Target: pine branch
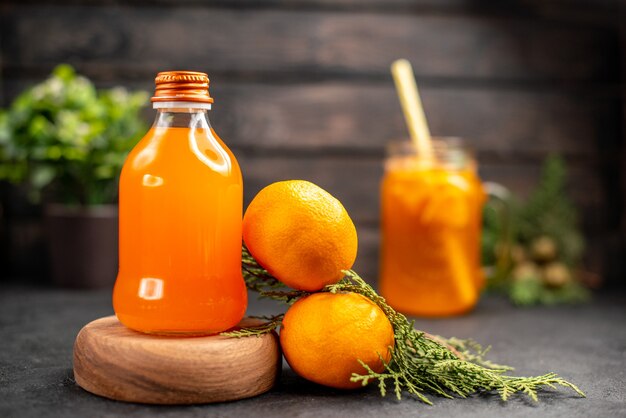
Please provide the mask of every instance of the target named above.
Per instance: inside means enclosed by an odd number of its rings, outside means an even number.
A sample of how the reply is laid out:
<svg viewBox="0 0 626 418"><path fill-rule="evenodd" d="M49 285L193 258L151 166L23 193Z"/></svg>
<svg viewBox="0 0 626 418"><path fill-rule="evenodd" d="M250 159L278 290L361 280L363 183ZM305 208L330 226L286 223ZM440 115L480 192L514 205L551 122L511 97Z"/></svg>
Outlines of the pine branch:
<svg viewBox="0 0 626 418"><path fill-rule="evenodd" d="M571 389L581 396L586 396L578 387L552 373L535 377L518 377L505 375L511 367L495 364L484 358L490 348L485 349L474 341L434 336L415 329L414 323L388 305L383 297L353 271L343 271L345 277L336 284L326 286L322 291L334 293L353 292L367 297L383 311L391 323L394 331L395 347L390 347L391 359L387 362L380 356L385 368L382 373L375 372L366 364L359 360L364 369L364 374L354 373L350 380L354 382L361 382L364 386L373 381L377 381L381 397L392 391L399 400L405 392L425 403L432 404L426 395L432 394L448 398L459 397L463 398L475 393L497 392L504 401L521 392L537 402L539 391L545 387L554 388L558 385ZM276 279L258 265L244 247L244 275L249 288L275 300L292 302L310 293L297 291L281 290ZM224 334L231 336L261 335L279 326L283 315L278 315L263 326Z"/></svg>
<svg viewBox="0 0 626 418"><path fill-rule="evenodd" d="M578 214L576 208L568 198L566 192L567 171L565 161L557 156L549 156L544 163L541 178L539 184L528 199L525 205L519 210L518 219L518 229L519 237L522 242L528 242L540 235L547 235L556 240L562 257L566 264L573 266L578 262L584 248L584 240L578 228Z"/></svg>
<svg viewBox="0 0 626 418"><path fill-rule="evenodd" d="M221 336L231 337L233 338L250 337L252 336L259 337L273 331L282 324L282 319L284 318L284 314L274 315L276 316L264 317L256 317L260 319L265 319L268 321L257 325L247 327L243 327L230 331L220 333Z"/></svg>
<svg viewBox="0 0 626 418"><path fill-rule="evenodd" d="M510 371L515 369L509 366L497 364L490 361L485 358L486 354L490 351L491 347L489 346L483 349L482 345L470 339L465 340L454 337L447 339L436 336L444 341L450 346L457 350L459 354L458 357L464 360L495 370Z"/></svg>
<svg viewBox="0 0 626 418"><path fill-rule="evenodd" d="M245 244L242 244L242 273L247 288L258 293L260 298L267 298L288 304L292 304L298 299L309 294L309 292L295 290L289 288L279 281L260 265L258 263L250 253Z"/></svg>
<svg viewBox="0 0 626 418"><path fill-rule="evenodd" d="M572 304L582 303L589 300L591 296L590 291L578 282L573 281L558 288L550 288L543 285L539 279L527 279L515 281L509 285L509 296L512 302L519 306L543 305Z"/></svg>
<svg viewBox="0 0 626 418"><path fill-rule="evenodd" d="M304 291L293 290L291 291L266 291L260 292L260 298L267 298L271 299L291 305L296 301L302 297L309 295L311 293Z"/></svg>
<svg viewBox="0 0 626 418"><path fill-rule="evenodd" d="M401 398L403 390L413 395L425 403L431 404L425 394L430 393L446 397L465 397L473 393L497 391L504 401L517 393L523 393L537 401L537 392L545 386L552 387L559 385L572 389L580 395L585 396L577 387L552 373L536 377L516 377L503 375L511 367L494 364L484 359L487 350L471 340L445 339L440 337L430 338L423 332L414 329L414 323L409 321L405 316L395 311L365 282L354 271L344 271L345 277L338 283L325 288L330 292L350 291L361 294L369 298L383 310L393 325L395 337L395 347L391 349L391 361L385 364L385 371L378 374L361 362L365 369L365 374L353 374L351 381L366 384L372 380L378 380L382 397L387 393L387 381L392 381L396 397Z"/></svg>
<svg viewBox="0 0 626 418"><path fill-rule="evenodd" d="M258 263L250 253L245 244L242 244L242 274L247 287L249 289L260 293L270 291L277 289L284 288L285 286L262 267Z"/></svg>
<svg viewBox="0 0 626 418"><path fill-rule="evenodd" d="M519 306L546 305L586 302L590 297L590 293L575 276L574 269L579 264L584 247L584 240L579 228L577 209L568 198L566 193L567 175L565 161L557 156L550 156L544 162L540 182L525 202L511 196L506 204L510 207L511 242L512 246L502 245L509 240L502 227L503 221L497 217L492 204L488 205L484 212L484 230L483 239L485 260L496 265L488 284L492 290L505 293L514 304ZM547 269L550 264L556 264L567 270L561 273L557 278L556 283L548 278ZM551 243L554 249L543 256L536 251L541 240Z"/></svg>

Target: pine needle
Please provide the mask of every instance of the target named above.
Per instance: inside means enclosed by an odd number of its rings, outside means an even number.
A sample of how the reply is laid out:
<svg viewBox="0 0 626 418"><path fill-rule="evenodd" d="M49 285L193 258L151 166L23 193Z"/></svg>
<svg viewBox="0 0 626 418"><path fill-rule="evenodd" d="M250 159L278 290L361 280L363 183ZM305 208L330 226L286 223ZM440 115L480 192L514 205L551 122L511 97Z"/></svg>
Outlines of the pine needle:
<svg viewBox="0 0 626 418"><path fill-rule="evenodd" d="M350 381L357 382L378 379L381 395L385 395L387 381L393 382L395 395L400 399L403 391L426 403L431 404L425 393L448 397L458 396L463 398L475 393L497 391L504 402L517 393L524 393L536 402L539 390L546 386L553 388L558 385L571 389L581 396L585 395L578 387L552 373L535 377L517 377L504 375L511 367L491 363L483 357L489 351L473 341L454 338L447 339L435 336L428 337L426 333L416 330L411 322L403 315L394 310L365 282L354 271L344 271L345 277L338 283L325 288L331 292L349 291L364 295L375 303L385 312L394 329L396 346L392 349L391 361L385 365L385 371L381 373L376 372L362 363L366 373L362 374L354 373Z"/></svg>
<svg viewBox="0 0 626 418"><path fill-rule="evenodd" d="M257 325L246 327L237 328L233 330L220 333L221 336L231 337L235 338L250 337L252 336L259 337L273 331L281 325L284 314L274 315L276 316L266 317L257 317L255 318L267 320Z"/></svg>
<svg viewBox="0 0 626 418"><path fill-rule="evenodd" d="M520 392L538 402L538 392L546 387L553 388L560 386L571 389L584 398L584 393L576 386L553 373L532 377L519 377L505 375L512 367L492 363L485 357L491 347L484 348L474 341L430 335L414 328L414 323L388 305L382 297L353 270L343 271L345 277L336 284L327 286L320 291L333 293L352 292L360 294L370 299L383 311L393 326L395 341L395 347L390 347L391 357L389 363L383 360L384 371L380 373L374 371L366 364L359 360L364 370L363 374L354 373L350 380L366 385L376 380L382 397L391 392L399 399L406 393L427 404L433 405L427 394L450 398L459 397L463 398L476 393L498 393L504 402ZM243 275L249 289L258 292L261 296L290 304L311 293L288 289L258 264L244 246L243 251ZM234 337L257 336L272 331L279 326L284 314L268 318L268 323L221 334Z"/></svg>

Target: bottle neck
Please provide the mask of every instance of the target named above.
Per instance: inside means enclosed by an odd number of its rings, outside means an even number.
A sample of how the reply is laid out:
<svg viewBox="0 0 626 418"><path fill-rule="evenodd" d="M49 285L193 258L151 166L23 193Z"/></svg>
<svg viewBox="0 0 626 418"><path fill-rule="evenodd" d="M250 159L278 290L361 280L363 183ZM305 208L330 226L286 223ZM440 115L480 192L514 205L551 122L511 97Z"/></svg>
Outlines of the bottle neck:
<svg viewBox="0 0 626 418"><path fill-rule="evenodd" d="M163 106L164 102L158 106L154 106L157 112L153 125L154 128L182 128L205 129L210 129L211 127L208 115L209 105L203 103L185 102L168 102L167 106Z"/></svg>

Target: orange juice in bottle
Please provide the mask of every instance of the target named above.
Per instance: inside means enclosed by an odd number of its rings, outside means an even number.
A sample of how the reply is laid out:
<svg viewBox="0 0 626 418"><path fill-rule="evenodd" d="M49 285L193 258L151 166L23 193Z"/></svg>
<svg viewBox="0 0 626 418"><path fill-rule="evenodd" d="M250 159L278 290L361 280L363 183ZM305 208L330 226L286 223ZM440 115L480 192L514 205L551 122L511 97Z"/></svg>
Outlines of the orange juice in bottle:
<svg viewBox="0 0 626 418"><path fill-rule="evenodd" d="M484 193L476 171L475 162L457 139L434 140L434 156L432 160L425 160L419 156L413 142L402 142L390 144L381 191L382 240L380 286L381 293L392 307L404 313L419 316L445 316L463 313L471 309L477 301L482 282L479 255L479 245Z"/></svg>
<svg viewBox="0 0 626 418"><path fill-rule="evenodd" d="M236 159L211 127L207 114L213 101L208 92L209 81L206 74L187 71L160 72L156 78L156 91L152 101L157 113L153 126L127 157L120 178L119 217L119 271L113 294L114 310L119 320L128 327L141 332L163 334L207 334L220 332L238 324L246 311L247 295L241 272L241 238L243 195L242 175Z"/></svg>

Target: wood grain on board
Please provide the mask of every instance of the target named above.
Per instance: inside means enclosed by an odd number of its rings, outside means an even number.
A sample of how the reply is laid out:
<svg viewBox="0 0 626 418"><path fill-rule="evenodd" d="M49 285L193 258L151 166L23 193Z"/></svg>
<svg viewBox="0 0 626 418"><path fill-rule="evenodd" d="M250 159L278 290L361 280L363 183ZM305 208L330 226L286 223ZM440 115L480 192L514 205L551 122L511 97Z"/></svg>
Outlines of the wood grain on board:
<svg viewBox="0 0 626 418"><path fill-rule="evenodd" d="M268 391L275 383L281 367L281 356L276 333L272 332L259 337L230 338L216 335L201 337L171 337L142 334L124 327L114 315L96 320L86 325L77 336L74 347L74 374L76 381L83 389L98 395L121 401L157 404L184 404L220 402L251 397ZM253 320L245 319L239 325L249 327Z"/></svg>

